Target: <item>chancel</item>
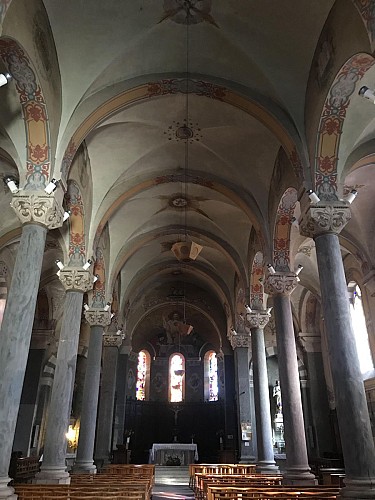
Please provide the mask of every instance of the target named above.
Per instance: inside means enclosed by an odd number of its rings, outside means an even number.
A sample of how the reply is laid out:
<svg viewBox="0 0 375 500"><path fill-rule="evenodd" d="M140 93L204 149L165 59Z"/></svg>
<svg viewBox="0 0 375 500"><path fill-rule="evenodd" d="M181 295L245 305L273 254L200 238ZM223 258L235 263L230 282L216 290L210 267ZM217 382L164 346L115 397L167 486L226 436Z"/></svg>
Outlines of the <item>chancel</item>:
<svg viewBox="0 0 375 500"><path fill-rule="evenodd" d="M374 368L375 344L375 107L375 0L286 0L277 2L248 0L0 0L0 170L2 181L0 205L0 499L86 495L98 486L104 498L127 493L131 474L145 475L141 493L131 490L136 498L148 500L161 476L189 475L197 497L213 500L248 498L228 482L246 478L258 487L279 487L318 495L324 486L325 493L353 500L375 498L375 373ZM200 483L193 474L222 475L221 489L208 492L206 478Z"/></svg>

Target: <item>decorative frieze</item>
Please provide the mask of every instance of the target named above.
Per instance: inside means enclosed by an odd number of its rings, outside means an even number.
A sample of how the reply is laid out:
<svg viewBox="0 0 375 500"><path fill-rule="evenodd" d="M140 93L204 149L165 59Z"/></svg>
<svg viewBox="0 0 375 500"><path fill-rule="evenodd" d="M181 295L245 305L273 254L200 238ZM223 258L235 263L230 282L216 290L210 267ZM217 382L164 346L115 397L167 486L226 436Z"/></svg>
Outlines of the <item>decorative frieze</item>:
<svg viewBox="0 0 375 500"><path fill-rule="evenodd" d="M29 191L21 190L13 196L11 204L22 224L31 223L39 224L44 226L48 229L54 229L62 226L64 214L64 210L62 206L63 192L61 188L57 188L52 194L48 194L43 191Z"/></svg>
<svg viewBox="0 0 375 500"><path fill-rule="evenodd" d="M296 287L298 283L297 275L295 273L287 272L277 272L274 274L268 276L265 282L265 292L270 295L279 295L277 294L287 295L291 294Z"/></svg>
<svg viewBox="0 0 375 500"><path fill-rule="evenodd" d="M246 319L250 328L255 328L264 329L267 324L268 323L270 318L270 314L267 311L263 310L255 310L250 313L246 313Z"/></svg>
<svg viewBox="0 0 375 500"><path fill-rule="evenodd" d="M104 327L108 326L111 322L111 314L110 310L106 311L103 309L99 309L91 308L93 309L86 310L84 313L85 318L87 322L88 322L90 326L100 326Z"/></svg>
<svg viewBox="0 0 375 500"><path fill-rule="evenodd" d="M233 350L240 347L249 348L251 347L251 336L246 334L243 334L231 333L229 337L229 340L231 344Z"/></svg>
<svg viewBox="0 0 375 500"><path fill-rule="evenodd" d="M300 234L306 236L313 238L321 234L330 233L339 234L351 218L351 210L348 202L338 201L339 202L321 203L315 205L309 206L306 211L300 219L299 226Z"/></svg>
<svg viewBox="0 0 375 500"><path fill-rule="evenodd" d="M60 271L59 278L64 287L66 291L77 291L86 292L92 289L93 285L93 281L92 272L89 270L85 270L81 268L65 267Z"/></svg>
<svg viewBox="0 0 375 500"><path fill-rule="evenodd" d="M104 335L103 336L103 346L106 347L120 347L122 343L123 340L121 335L111 334L106 334Z"/></svg>

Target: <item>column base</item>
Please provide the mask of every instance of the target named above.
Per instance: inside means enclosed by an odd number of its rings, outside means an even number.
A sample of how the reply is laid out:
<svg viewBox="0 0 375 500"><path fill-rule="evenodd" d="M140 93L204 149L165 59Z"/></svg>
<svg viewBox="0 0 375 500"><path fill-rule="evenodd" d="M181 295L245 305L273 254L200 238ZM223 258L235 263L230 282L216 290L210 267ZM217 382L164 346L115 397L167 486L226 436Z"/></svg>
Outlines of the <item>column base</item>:
<svg viewBox="0 0 375 500"><path fill-rule="evenodd" d="M306 467L300 466L302 467L286 467L286 471L283 474L283 485L287 485L294 486L292 485L300 486L304 486L317 485L318 482L315 476L311 472L310 468L305 466Z"/></svg>
<svg viewBox="0 0 375 500"><path fill-rule="evenodd" d="M0 499L5 499L16 500L17 496L14 492L14 488L10 486L8 486L8 484L11 480L12 479L7 476L0 478Z"/></svg>
<svg viewBox="0 0 375 500"><path fill-rule="evenodd" d="M350 499L354 500L371 499L375 499L375 477L371 478L361 479L354 479L346 478L344 479L345 487L341 489L339 496L336 498Z"/></svg>
<svg viewBox="0 0 375 500"><path fill-rule="evenodd" d="M262 474L280 474L279 468L274 461L259 461L257 464L256 468L256 472Z"/></svg>
<svg viewBox="0 0 375 500"><path fill-rule="evenodd" d="M41 472L37 473L33 481L34 484L70 484L70 476L65 467L63 468L60 466L52 466L42 465Z"/></svg>
<svg viewBox="0 0 375 500"><path fill-rule="evenodd" d="M97 469L93 462L93 460L90 460L86 461L76 461L73 466L71 472L74 474L95 474L97 473Z"/></svg>

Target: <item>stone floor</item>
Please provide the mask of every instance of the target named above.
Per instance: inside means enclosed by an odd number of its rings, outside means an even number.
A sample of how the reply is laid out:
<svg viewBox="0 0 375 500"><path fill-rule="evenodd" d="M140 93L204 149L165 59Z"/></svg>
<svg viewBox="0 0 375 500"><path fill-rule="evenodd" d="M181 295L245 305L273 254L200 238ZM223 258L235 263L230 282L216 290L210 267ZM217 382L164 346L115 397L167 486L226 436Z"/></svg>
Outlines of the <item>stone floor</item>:
<svg viewBox="0 0 375 500"><path fill-rule="evenodd" d="M192 491L189 487L189 472L187 466L176 466L172 467L164 466L156 466L155 471L155 483L152 495L152 500L172 499L179 500L190 499L188 500L194 499L194 495Z"/></svg>

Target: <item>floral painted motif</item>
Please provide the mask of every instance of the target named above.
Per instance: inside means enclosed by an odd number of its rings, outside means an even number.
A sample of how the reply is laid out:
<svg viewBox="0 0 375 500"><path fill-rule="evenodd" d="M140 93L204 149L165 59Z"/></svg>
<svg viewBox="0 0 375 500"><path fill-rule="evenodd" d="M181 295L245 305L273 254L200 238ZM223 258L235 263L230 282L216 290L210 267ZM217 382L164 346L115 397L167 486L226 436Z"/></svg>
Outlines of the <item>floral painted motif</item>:
<svg viewBox="0 0 375 500"><path fill-rule="evenodd" d="M356 6L361 16L363 21L366 26L371 42L374 43L375 41L375 2L372 0L353 0L354 5Z"/></svg>
<svg viewBox="0 0 375 500"><path fill-rule="evenodd" d="M293 188L289 188L284 193L280 202L278 209L276 220L274 236L274 244L273 265L277 271L289 271L290 257L290 236L291 220L293 216L297 200L297 191Z"/></svg>
<svg viewBox="0 0 375 500"><path fill-rule="evenodd" d="M261 252L257 252L254 259L251 271L250 297L250 305L252 309L263 309L264 297L264 292L262 280L263 276L263 255Z"/></svg>
<svg viewBox="0 0 375 500"><path fill-rule="evenodd" d="M78 185L73 181L68 182L67 196L66 194L68 208L71 212L69 220L70 235L69 242L69 267L82 267L86 259L84 217L84 205Z"/></svg>

